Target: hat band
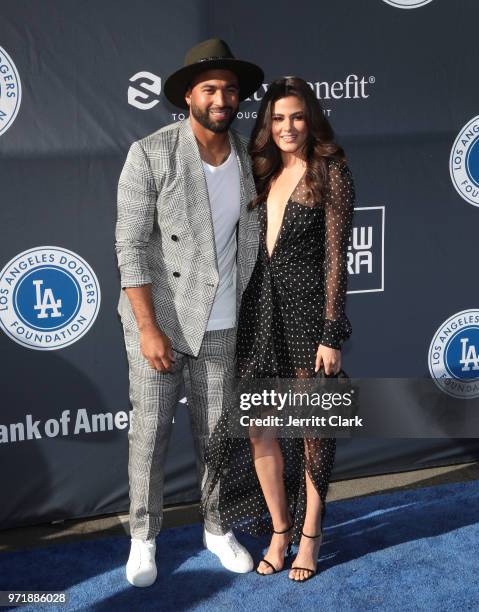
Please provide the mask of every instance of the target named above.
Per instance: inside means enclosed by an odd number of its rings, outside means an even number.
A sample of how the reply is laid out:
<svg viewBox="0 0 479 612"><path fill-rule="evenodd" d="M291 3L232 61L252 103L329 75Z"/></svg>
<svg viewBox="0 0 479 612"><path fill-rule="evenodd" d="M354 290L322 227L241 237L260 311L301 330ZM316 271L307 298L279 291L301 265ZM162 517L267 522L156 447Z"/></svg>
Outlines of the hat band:
<svg viewBox="0 0 479 612"><path fill-rule="evenodd" d="M224 56L209 56L211 57L202 58L195 63L199 63L213 60L228 60L235 59L230 57Z"/></svg>

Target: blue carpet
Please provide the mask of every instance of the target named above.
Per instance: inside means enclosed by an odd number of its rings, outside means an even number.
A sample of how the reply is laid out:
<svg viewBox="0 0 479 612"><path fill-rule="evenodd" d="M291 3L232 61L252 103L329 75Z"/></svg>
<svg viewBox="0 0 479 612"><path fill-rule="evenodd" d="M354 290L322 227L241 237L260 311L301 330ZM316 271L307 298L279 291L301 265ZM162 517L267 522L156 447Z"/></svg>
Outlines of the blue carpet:
<svg viewBox="0 0 479 612"><path fill-rule="evenodd" d="M70 596L69 610L123 611L164 610L259 610L263 612L287 610L370 611L450 610L479 610L479 529L478 525L479 487L475 481L416 489L329 503L317 576L302 585L288 581L286 571L270 577L262 577L254 573L239 575L223 570L213 555L202 548L200 525L164 530L157 538L158 581L148 589L131 588L124 577L124 567L129 551L128 537L116 537L0 554L0 590L67 590ZM239 538L258 560L267 543L239 534ZM62 609L58 606L22 606L23 610Z"/></svg>

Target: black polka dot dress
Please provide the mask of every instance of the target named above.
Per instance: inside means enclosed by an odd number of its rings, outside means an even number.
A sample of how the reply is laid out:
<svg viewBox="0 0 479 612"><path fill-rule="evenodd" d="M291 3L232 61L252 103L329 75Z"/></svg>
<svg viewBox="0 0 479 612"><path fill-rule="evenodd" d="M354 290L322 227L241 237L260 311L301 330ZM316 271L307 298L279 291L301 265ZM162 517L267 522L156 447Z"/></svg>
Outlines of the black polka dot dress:
<svg viewBox="0 0 479 612"><path fill-rule="evenodd" d="M338 349L351 333L351 325L345 314L345 302L347 286L347 252L352 223L355 192L351 171L344 161L328 159L328 182L324 202L314 206L308 199L304 176L299 182L287 203L276 243L270 257L266 247L267 209L265 203L259 205L260 245L256 264L242 300L237 333L237 376L244 379L279 377L284 378L314 378L316 354L319 344ZM213 489L219 486L219 508L213 510L221 517L221 526L225 531L233 526L252 535L271 534L272 526L268 510L254 467L249 439L232 437L228 428L232 411L239 411L238 406L232 405L225 410L210 439L207 454L207 476L203 487L201 509L203 514L208 511ZM321 498L323 521L326 511L326 497L335 457L336 438L279 438L279 442L284 462L284 478L289 510L294 522L293 541L298 544L306 510L306 469Z"/></svg>

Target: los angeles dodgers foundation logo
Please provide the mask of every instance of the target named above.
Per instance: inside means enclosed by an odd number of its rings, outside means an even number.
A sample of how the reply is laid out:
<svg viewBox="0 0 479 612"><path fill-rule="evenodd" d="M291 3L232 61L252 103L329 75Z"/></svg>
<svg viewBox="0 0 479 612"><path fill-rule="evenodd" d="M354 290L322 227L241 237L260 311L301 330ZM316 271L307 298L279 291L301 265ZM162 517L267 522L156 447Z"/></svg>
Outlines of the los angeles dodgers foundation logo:
<svg viewBox="0 0 479 612"><path fill-rule="evenodd" d="M17 115L21 102L21 84L16 67L9 55L1 46L0 48L0 135L4 133L13 123Z"/></svg>
<svg viewBox="0 0 479 612"><path fill-rule="evenodd" d="M436 332L432 340L429 350L429 370L438 387L453 397L465 399L471 399L479 396L479 309L469 309L455 314L443 323Z"/></svg>
<svg viewBox="0 0 479 612"><path fill-rule="evenodd" d="M418 8L427 4L433 1L431 0L384 0L386 3L398 8L407 9L411 9Z"/></svg>
<svg viewBox="0 0 479 612"><path fill-rule="evenodd" d="M78 255L66 249L57 247L38 247L21 253L9 262L0 273L0 325L5 333L14 341L26 347L38 350L51 350L63 348L75 342L88 332L93 324L99 311L101 297L99 284L96 275L88 263Z"/></svg>
<svg viewBox="0 0 479 612"><path fill-rule="evenodd" d="M475 206L479 206L479 116L476 116L467 123L460 131L453 145L450 156L450 173L453 184L460 196L469 203Z"/></svg>

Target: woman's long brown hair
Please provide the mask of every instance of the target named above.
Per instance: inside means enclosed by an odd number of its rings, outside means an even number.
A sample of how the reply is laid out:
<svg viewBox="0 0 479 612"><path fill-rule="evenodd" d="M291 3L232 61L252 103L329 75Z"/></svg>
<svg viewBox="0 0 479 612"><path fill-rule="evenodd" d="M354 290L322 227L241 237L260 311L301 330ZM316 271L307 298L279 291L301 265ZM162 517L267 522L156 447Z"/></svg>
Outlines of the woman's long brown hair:
<svg viewBox="0 0 479 612"><path fill-rule="evenodd" d="M266 199L273 180L279 175L283 167L281 153L272 137L272 117L275 101L288 96L295 96L304 103L305 120L308 132L305 148L307 167L305 179L308 195L317 204L323 200L327 183L328 167L328 158L339 159L345 159L344 150L334 140L334 132L327 118L319 101L306 81L297 77L284 77L271 83L262 100L258 113L258 117L252 132L249 144L249 152L252 158L252 167L258 195L249 205L252 209Z"/></svg>

